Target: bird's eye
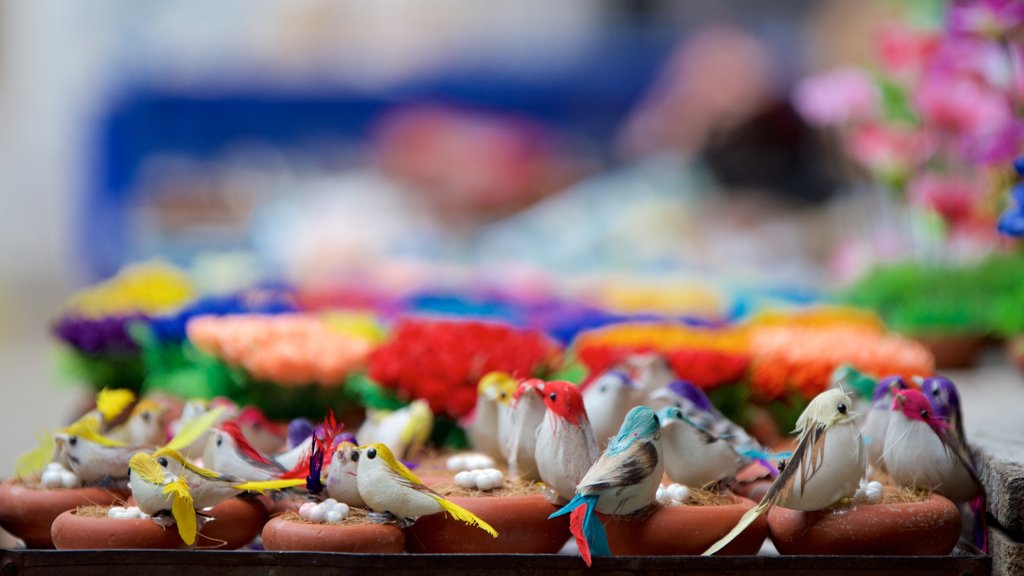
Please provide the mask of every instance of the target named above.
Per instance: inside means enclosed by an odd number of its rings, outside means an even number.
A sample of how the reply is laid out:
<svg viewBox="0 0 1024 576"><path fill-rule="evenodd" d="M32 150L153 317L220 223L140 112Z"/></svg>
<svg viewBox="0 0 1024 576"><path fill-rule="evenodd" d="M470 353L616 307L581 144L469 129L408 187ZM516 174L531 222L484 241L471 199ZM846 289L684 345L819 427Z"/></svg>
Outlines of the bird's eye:
<svg viewBox="0 0 1024 576"><path fill-rule="evenodd" d="M500 394L500 398L503 399L507 398L507 392L501 392Z"/></svg>
<svg viewBox="0 0 1024 576"><path fill-rule="evenodd" d="M599 388L599 392L603 393L607 393L608 389L607 385L601 385Z"/></svg>
<svg viewBox="0 0 1024 576"><path fill-rule="evenodd" d="M940 389L936 387L937 388L933 388L932 392L933 396L934 396L938 397L940 394Z"/></svg>
<svg viewBox="0 0 1024 576"><path fill-rule="evenodd" d="M150 421L151 415L149 412L143 412L142 417L143 421L148 423Z"/></svg>
<svg viewBox="0 0 1024 576"><path fill-rule="evenodd" d="M656 415L653 416L653 417L655 424L660 426L660 418Z"/></svg>
<svg viewBox="0 0 1024 576"><path fill-rule="evenodd" d="M357 462L359 460L360 454L358 451L353 451L351 455L351 459L353 462Z"/></svg>
<svg viewBox="0 0 1024 576"><path fill-rule="evenodd" d="M847 407L844 403L840 403L837 407L838 412L841 414L846 414L847 412Z"/></svg>
<svg viewBox="0 0 1024 576"><path fill-rule="evenodd" d="M218 436L216 440L216 446L220 447L223 443L223 437L219 436Z"/></svg>
<svg viewBox="0 0 1024 576"><path fill-rule="evenodd" d="M168 465L168 461L166 458L162 457L157 459L158 464L163 467L166 468Z"/></svg>
<svg viewBox="0 0 1024 576"><path fill-rule="evenodd" d="M923 408L920 412L921 417L925 419L929 418L929 414L928 410L924 409Z"/></svg>
<svg viewBox="0 0 1024 576"><path fill-rule="evenodd" d="M371 448L367 450L367 456L369 459L373 459L376 457L377 453L376 449L372 448Z"/></svg>
<svg viewBox="0 0 1024 576"><path fill-rule="evenodd" d="M68 440L69 445L74 446L77 444L77 437L75 436L70 436Z"/></svg>
<svg viewBox="0 0 1024 576"><path fill-rule="evenodd" d="M675 409L675 415L676 417L681 419L682 418L682 414L681 410L677 409L676 411Z"/></svg>
<svg viewBox="0 0 1024 576"><path fill-rule="evenodd" d="M553 392L549 394L549 396L550 400L554 402L555 401L557 400L557 394Z"/></svg>

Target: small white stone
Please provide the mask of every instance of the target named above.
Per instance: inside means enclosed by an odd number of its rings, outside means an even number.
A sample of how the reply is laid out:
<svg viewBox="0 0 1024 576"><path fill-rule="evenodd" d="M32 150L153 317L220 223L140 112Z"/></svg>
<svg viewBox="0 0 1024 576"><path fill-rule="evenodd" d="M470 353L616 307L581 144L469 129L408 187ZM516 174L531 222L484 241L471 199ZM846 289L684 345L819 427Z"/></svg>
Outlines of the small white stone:
<svg viewBox="0 0 1024 576"><path fill-rule="evenodd" d="M321 505L325 507L327 510L332 509L335 505L339 504L337 500L333 498L328 498L322 502Z"/></svg>
<svg viewBox="0 0 1024 576"><path fill-rule="evenodd" d="M309 515L312 509L316 507L316 504L311 502L307 502L302 504L299 510L299 515L301 519L309 521Z"/></svg>
<svg viewBox="0 0 1024 576"><path fill-rule="evenodd" d="M493 488L489 478L485 476L478 476L475 481L475 488L482 491L487 491Z"/></svg>
<svg viewBox="0 0 1024 576"><path fill-rule="evenodd" d="M472 472L462 471L455 475L454 479L457 485L463 488L473 488L476 484L476 477Z"/></svg>
<svg viewBox="0 0 1024 576"><path fill-rule="evenodd" d="M343 515L343 516L349 514L350 508L346 503L342 502L338 502L333 506L332 510L339 513Z"/></svg>
<svg viewBox="0 0 1024 576"><path fill-rule="evenodd" d="M325 510L320 506L314 506L309 512L307 520L310 522L319 523L323 522L325 515Z"/></svg>
<svg viewBox="0 0 1024 576"><path fill-rule="evenodd" d="M465 469L465 458L461 455L457 455L450 457L447 461L447 468L452 471L461 471Z"/></svg>
<svg viewBox="0 0 1024 576"><path fill-rule="evenodd" d="M126 508L119 506L113 506L108 509L108 516L112 518L114 514L120 514L126 512Z"/></svg>
<svg viewBox="0 0 1024 576"><path fill-rule="evenodd" d="M689 489L685 486L678 484L672 484L667 489L669 496L674 500L681 502L687 501L690 497Z"/></svg>
<svg viewBox="0 0 1024 576"><path fill-rule="evenodd" d="M332 509L332 510L326 513L323 520L327 523L334 524L340 523L344 519L344 515Z"/></svg>
<svg viewBox="0 0 1024 576"><path fill-rule="evenodd" d="M141 512L139 508L135 506L131 506L127 508L126 507L126 511L137 517L141 517Z"/></svg>
<svg viewBox="0 0 1024 576"><path fill-rule="evenodd" d="M485 474L490 478L491 482L498 486L501 486L504 480L503 473L499 470L492 468L488 468L490 469L485 470Z"/></svg>
<svg viewBox="0 0 1024 576"><path fill-rule="evenodd" d="M73 488L79 486L79 479L72 471L64 470L60 472L61 484L62 488Z"/></svg>
<svg viewBox="0 0 1024 576"><path fill-rule="evenodd" d="M44 471L55 471L59 472L65 469L59 462L51 462L46 465Z"/></svg>

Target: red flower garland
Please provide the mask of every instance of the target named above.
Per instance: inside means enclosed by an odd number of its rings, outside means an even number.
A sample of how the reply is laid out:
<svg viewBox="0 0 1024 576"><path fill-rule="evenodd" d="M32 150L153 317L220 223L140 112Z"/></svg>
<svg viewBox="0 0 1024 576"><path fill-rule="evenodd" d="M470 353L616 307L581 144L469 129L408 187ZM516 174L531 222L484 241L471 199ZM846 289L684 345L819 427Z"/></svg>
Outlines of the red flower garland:
<svg viewBox="0 0 1024 576"><path fill-rule="evenodd" d="M648 352L658 352L664 356L673 370L682 380L686 380L703 389L708 390L724 385L738 382L743 378L750 361L749 356L741 353L699 348L679 348L659 351L656 347L648 345L622 346L607 345L590 345L579 350L579 359L588 369L588 381L613 368L631 355Z"/></svg>
<svg viewBox="0 0 1024 576"><path fill-rule="evenodd" d="M457 419L469 413L475 405L478 380L490 371L504 371L520 377L544 376L558 365L561 352L559 346L539 331L518 329L501 324L478 321L404 319L395 327L389 340L370 356L369 376L380 385L394 390L405 399L427 399L433 412Z"/></svg>

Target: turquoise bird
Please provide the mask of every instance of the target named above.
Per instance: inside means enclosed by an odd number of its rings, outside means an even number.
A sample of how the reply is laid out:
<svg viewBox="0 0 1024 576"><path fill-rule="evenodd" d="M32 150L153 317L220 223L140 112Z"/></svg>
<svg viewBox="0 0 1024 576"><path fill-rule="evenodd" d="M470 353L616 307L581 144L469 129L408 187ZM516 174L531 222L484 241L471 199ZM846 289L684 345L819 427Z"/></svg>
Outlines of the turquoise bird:
<svg viewBox="0 0 1024 576"><path fill-rule="evenodd" d="M660 439L661 421L656 412L646 406L636 406L628 413L618 433L579 483L574 498L565 506L550 516L550 519L570 513L570 530L577 542L581 556L589 567L593 555L606 557L611 553L604 527L594 513L626 515L641 511L653 503L664 472Z"/></svg>

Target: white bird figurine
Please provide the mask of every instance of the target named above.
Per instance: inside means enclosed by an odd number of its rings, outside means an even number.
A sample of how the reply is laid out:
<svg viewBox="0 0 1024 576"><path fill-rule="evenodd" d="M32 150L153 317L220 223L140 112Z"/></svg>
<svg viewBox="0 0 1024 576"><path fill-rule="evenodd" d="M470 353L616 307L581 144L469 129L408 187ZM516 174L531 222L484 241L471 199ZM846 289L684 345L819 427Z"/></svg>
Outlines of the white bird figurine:
<svg viewBox="0 0 1024 576"><path fill-rule="evenodd" d="M517 386L515 379L510 375L504 372L492 372L487 374L479 381L477 399L472 421L467 427L467 434L471 445L474 451L486 454L494 458L503 458L499 440L499 424L503 417L507 419L510 402Z"/></svg>
<svg viewBox="0 0 1024 576"><path fill-rule="evenodd" d="M537 433L535 458L540 478L551 490L548 496L553 503L565 504L575 496L576 487L600 455L600 450L588 419L579 387L569 382L561 381L548 381L544 387L544 402L547 412Z"/></svg>
<svg viewBox="0 0 1024 576"><path fill-rule="evenodd" d="M598 443L602 448L615 436L631 408L637 404L636 397L636 387L626 372L620 369L612 369L597 378L586 386L583 391L584 404Z"/></svg>
<svg viewBox="0 0 1024 576"><path fill-rule="evenodd" d="M545 407L543 399L544 382L537 379L529 379L519 384L511 402L509 432L503 454L508 462L510 474L527 481L540 481L535 458L537 433L545 416Z"/></svg>
<svg viewBox="0 0 1024 576"><path fill-rule="evenodd" d="M674 482L692 488L698 488L729 484L740 470L747 465L748 460L741 456L732 445L699 426L684 415L682 409L677 407L666 407L659 411L662 423L661 440L666 474Z"/></svg>
<svg viewBox="0 0 1024 576"><path fill-rule="evenodd" d="M821 510L855 494L864 475L866 459L862 438L850 408L852 399L840 389L828 389L813 399L798 419L796 430L800 435L798 445L791 458L775 479L760 503L742 516L736 527L707 550L703 555L710 555L720 550L746 529L759 515L776 505L799 511L812 511Z"/></svg>
<svg viewBox="0 0 1024 576"><path fill-rule="evenodd" d="M405 458L423 446L429 438L433 425L433 414L427 401L419 399L395 411L368 410L366 418L355 435L365 443L381 443L386 445L401 458Z"/></svg>
<svg viewBox="0 0 1024 576"><path fill-rule="evenodd" d="M885 471L883 456L885 449L887 432L890 420L893 418L892 403L896 393L909 387L900 376L892 376L880 380L873 391L872 403L862 426L862 434L865 443L869 467L875 470Z"/></svg>

